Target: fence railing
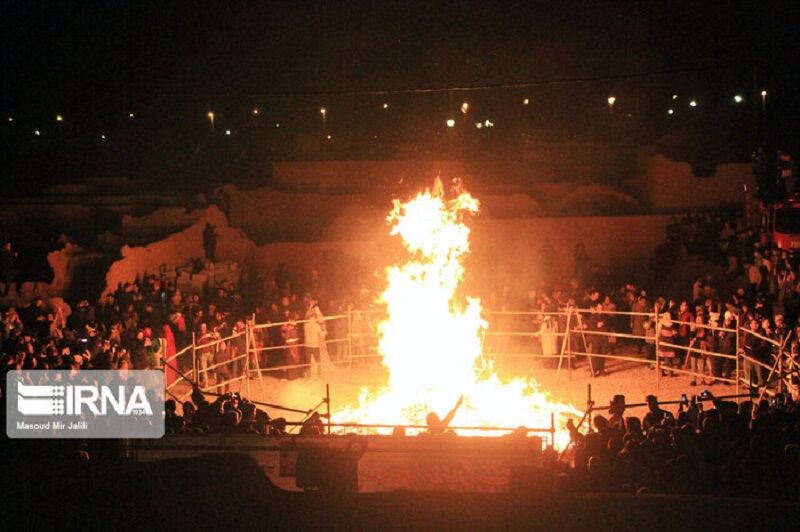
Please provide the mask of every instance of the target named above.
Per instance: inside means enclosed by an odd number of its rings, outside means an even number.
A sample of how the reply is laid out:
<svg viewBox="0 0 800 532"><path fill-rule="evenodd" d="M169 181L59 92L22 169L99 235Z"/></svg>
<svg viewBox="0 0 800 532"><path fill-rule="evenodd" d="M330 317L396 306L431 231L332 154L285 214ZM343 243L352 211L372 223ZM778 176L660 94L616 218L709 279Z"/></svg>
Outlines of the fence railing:
<svg viewBox="0 0 800 532"><path fill-rule="evenodd" d="M777 382L778 391L783 391L800 369L800 361L793 358L787 346L789 337L778 339L742 327L737 319L725 326L661 319L658 312L601 311L570 307L554 312L486 312L489 328L483 331L485 357L497 359L557 359L556 381L565 370L571 379L575 366L584 360L594 377L596 366L607 360L654 366L656 390L660 388L662 373L677 374L735 384L750 387L770 380ZM378 351L378 324L386 317L384 312L353 310L345 313L317 319L256 323L254 316L247 320L244 329L226 337L201 342L193 335L191 344L166 358L167 366L181 367L181 372L168 378L167 391L180 388L181 383L198 384L204 392L245 386L250 394L251 377L257 377L264 397L263 375L276 374L296 378L329 365L351 366L360 361L380 358ZM617 353L611 346L620 347L623 342L632 342L643 349L646 354ZM761 342L760 352L752 352L748 339L749 335ZM690 340L698 330L705 330L706 344ZM687 335L672 334L674 330L684 328ZM732 335L725 338L726 349L721 348L723 334ZM642 320L651 324L648 328L642 327ZM644 334L635 334L636 329L644 329ZM633 328L634 318L640 322Z"/></svg>

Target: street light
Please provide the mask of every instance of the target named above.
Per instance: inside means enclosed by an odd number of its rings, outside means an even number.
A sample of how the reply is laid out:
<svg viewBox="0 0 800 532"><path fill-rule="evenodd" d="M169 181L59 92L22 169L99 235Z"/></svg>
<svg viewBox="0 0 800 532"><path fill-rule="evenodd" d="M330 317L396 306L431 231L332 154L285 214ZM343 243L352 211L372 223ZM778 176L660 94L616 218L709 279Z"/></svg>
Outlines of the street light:
<svg viewBox="0 0 800 532"><path fill-rule="evenodd" d="M252 114L254 115L258 115L259 113L259 109L256 107L252 109Z"/></svg>
<svg viewBox="0 0 800 532"><path fill-rule="evenodd" d="M616 97L614 96L609 96L607 99L608 104L611 109L614 105L616 101Z"/></svg>
<svg viewBox="0 0 800 532"><path fill-rule="evenodd" d="M530 100L528 99L530 98L524 98L523 101L523 105L529 105Z"/></svg>
<svg viewBox="0 0 800 532"><path fill-rule="evenodd" d="M386 110L389 108L389 104L385 102L384 102L382 106L383 109Z"/></svg>
<svg viewBox="0 0 800 532"><path fill-rule="evenodd" d="M57 122L63 122L63 116L59 114L57 114L55 119L56 119Z"/></svg>
<svg viewBox="0 0 800 532"><path fill-rule="evenodd" d="M674 110L671 108L669 109L668 109L667 113L670 115L674 114Z"/></svg>
<svg viewBox="0 0 800 532"><path fill-rule="evenodd" d="M451 118L446 120L446 124L448 128L453 128L455 125L455 120Z"/></svg>
<svg viewBox="0 0 800 532"><path fill-rule="evenodd" d="M765 110L766 103L767 91L766 90L762 90L760 93L762 101L762 110Z"/></svg>
<svg viewBox="0 0 800 532"><path fill-rule="evenodd" d="M689 105L691 107L697 107L698 104L696 100L695 99L691 99L693 100L690 100Z"/></svg>
<svg viewBox="0 0 800 532"><path fill-rule="evenodd" d="M132 112L131 111L128 115L129 118L132 119L135 117L134 113Z"/></svg>
<svg viewBox="0 0 800 532"><path fill-rule="evenodd" d="M207 116L210 122L211 130L212 134L214 133L215 129L215 114L212 110L207 113Z"/></svg>
<svg viewBox="0 0 800 532"><path fill-rule="evenodd" d="M229 136L231 135L231 131L230 129L226 129L225 133L228 137Z"/></svg>
<svg viewBox="0 0 800 532"><path fill-rule="evenodd" d="M743 97L741 95L737 94L734 97L735 104L736 103L740 103L743 101Z"/></svg>
<svg viewBox="0 0 800 532"><path fill-rule="evenodd" d="M466 114L468 112L469 108L469 103L467 102L463 102L461 106L460 111L464 114Z"/></svg>

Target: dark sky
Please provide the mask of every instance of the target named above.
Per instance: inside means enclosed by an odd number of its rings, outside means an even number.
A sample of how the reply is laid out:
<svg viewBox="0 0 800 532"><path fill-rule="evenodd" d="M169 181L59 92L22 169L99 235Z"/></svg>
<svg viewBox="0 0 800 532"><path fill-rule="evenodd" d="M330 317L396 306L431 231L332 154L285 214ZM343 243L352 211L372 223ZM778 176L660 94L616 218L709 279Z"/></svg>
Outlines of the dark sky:
<svg viewBox="0 0 800 532"><path fill-rule="evenodd" d="M220 96L392 88L439 87L609 75L723 64L745 71L758 64L762 78L793 93L799 40L797 34L798 2L620 2L525 1L521 2L228 2L36 2L25 0L2 3L3 111L11 113L51 113L55 110L99 110L123 101L139 101L154 105L167 96L213 102Z"/></svg>

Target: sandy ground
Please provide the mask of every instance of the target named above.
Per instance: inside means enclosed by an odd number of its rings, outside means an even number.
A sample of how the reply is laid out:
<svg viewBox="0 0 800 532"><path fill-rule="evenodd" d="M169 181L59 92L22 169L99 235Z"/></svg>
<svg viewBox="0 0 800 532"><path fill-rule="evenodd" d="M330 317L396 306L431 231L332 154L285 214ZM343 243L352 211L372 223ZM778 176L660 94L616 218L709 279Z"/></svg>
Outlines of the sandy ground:
<svg viewBox="0 0 800 532"><path fill-rule="evenodd" d="M608 360L606 366L607 376L591 377L585 361L579 362L578 367L570 372L564 367L559 374L556 369L545 367L540 359L524 358L512 358L495 362L495 371L502 378L524 377L536 379L541 391L550 393L553 400L570 404L581 411L585 410L590 385L592 397L598 406L606 406L615 394L625 394L627 403L642 403L648 394L655 394L663 401L678 400L684 392L689 398L707 388L716 396L736 393L736 386L723 384L690 386L690 376L663 377L657 383L656 372L646 365L628 361ZM292 380L286 380L266 375L261 383L257 378L250 379L250 392L243 381L240 392L253 400L279 404L300 409L312 409L325 398L326 384L330 386L332 409L333 413L346 406L356 406L359 391L364 387L376 388L385 383L387 378L386 370L376 360L371 363L362 362L351 368L334 365L323 372L322 378L315 377ZM267 408L271 417L285 417L290 420L295 420L303 416ZM631 415L643 416L645 408L633 408L628 411ZM677 405L668 405L667 409L676 411ZM233 385L233 391L238 391L238 383ZM623 352L627 356L636 356L629 352Z"/></svg>

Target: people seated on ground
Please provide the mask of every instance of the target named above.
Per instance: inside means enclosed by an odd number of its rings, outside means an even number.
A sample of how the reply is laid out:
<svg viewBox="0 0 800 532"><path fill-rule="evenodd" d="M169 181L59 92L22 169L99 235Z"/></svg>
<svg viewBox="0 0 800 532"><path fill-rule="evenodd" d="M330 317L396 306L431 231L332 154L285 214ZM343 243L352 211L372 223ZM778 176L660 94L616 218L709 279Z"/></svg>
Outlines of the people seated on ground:
<svg viewBox="0 0 800 532"><path fill-rule="evenodd" d="M325 433L325 428L322 422L320 414L315 410L303 423L300 429L300 435L321 435Z"/></svg>

